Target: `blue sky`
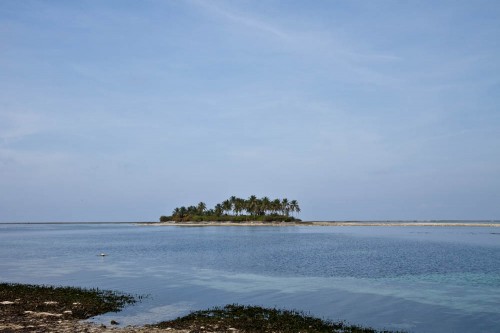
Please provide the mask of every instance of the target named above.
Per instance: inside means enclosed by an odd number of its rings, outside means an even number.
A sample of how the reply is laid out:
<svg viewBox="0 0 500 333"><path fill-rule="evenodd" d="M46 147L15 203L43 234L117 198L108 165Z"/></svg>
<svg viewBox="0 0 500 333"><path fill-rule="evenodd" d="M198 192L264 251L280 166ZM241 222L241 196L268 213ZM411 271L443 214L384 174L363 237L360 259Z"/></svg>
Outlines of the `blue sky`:
<svg viewBox="0 0 500 333"><path fill-rule="evenodd" d="M233 195L245 197L252 195L297 199L302 207L301 219L500 219L500 1L77 1L32 1L4 0L0 2L0 221L123 221L154 220L178 206L194 204L203 199L209 207Z"/></svg>

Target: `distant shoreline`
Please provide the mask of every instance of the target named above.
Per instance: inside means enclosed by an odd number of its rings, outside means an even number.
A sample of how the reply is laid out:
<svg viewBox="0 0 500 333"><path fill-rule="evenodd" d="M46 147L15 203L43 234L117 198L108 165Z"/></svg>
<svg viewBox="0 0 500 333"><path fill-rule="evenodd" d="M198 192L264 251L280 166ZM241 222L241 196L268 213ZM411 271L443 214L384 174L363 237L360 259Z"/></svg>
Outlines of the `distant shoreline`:
<svg viewBox="0 0 500 333"><path fill-rule="evenodd" d="M411 227L415 226L438 227L500 227L500 221L419 221L415 222L403 221L333 221L315 221L293 222L270 222L251 221L247 222L165 222L143 223L138 223L139 225L158 226L177 226L192 227L215 226L300 226L330 226L334 227L351 226L376 226L387 227L394 226Z"/></svg>
<svg viewBox="0 0 500 333"><path fill-rule="evenodd" d="M237 222L220 222L216 221L206 222L139 222L48 222L0 222L0 225L69 225L84 224L88 225L119 224L124 224L144 226L182 226L186 227L221 226L329 226L333 227L352 226L375 226L388 227L392 226L407 227L413 227L417 226L428 227L500 227L500 220L437 220L435 221L313 221L291 222L265 222L259 221Z"/></svg>
<svg viewBox="0 0 500 333"><path fill-rule="evenodd" d="M152 222L115 222L112 221L108 222L91 222L82 221L78 222L0 222L0 225L4 224L5 225L14 225L12 224L19 225L36 225L55 224L127 224L148 223L154 223Z"/></svg>

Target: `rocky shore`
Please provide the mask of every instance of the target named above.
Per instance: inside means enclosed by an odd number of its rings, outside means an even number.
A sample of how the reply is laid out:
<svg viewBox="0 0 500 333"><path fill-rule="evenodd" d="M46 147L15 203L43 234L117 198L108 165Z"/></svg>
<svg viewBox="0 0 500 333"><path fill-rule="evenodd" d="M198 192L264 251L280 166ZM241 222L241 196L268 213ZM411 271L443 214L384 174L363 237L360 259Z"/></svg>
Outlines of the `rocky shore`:
<svg viewBox="0 0 500 333"><path fill-rule="evenodd" d="M15 318L9 317L2 317L0 320L0 332L4 333L25 332L37 332L72 333L104 333L108 332L121 333L144 333L148 332L155 333L159 332L182 333L191 332L187 330L164 329L148 327L128 327L120 328L109 326L93 324L75 320L59 318L55 319L51 316L55 314L39 313L34 314L28 314L23 318L19 317Z"/></svg>
<svg viewBox="0 0 500 333"><path fill-rule="evenodd" d="M104 326L81 321L96 315L108 312L116 312L128 304L136 302L134 296L117 292L94 289L90 290L81 288L29 285L5 283L0 283L0 332L5 333L16 332L56 332L67 333L74 332L87 333L110 332L136 333L143 332L189 332L167 328L162 329L149 327L134 327L118 328L116 321Z"/></svg>
<svg viewBox="0 0 500 333"><path fill-rule="evenodd" d="M0 333L14 333L34 332L39 333L43 332L66 333L103 333L107 332L122 333L144 333L148 332L155 333L163 332L176 333L186 333L192 330L178 330L171 328L139 327L130 326L126 327L116 327L114 322L107 325L99 325L83 321L74 317L71 309L80 306L77 304L61 309L57 302L40 300L40 304L46 310L38 311L26 310L26 306L22 299L17 299L10 301L0 300ZM36 308L41 306L32 304L28 308Z"/></svg>

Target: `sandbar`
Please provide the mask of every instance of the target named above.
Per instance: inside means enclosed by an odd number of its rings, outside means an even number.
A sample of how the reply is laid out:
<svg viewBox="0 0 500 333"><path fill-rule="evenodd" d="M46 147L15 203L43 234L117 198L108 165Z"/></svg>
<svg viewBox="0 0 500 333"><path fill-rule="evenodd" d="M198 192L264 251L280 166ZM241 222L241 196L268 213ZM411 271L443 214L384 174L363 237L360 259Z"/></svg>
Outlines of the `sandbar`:
<svg viewBox="0 0 500 333"><path fill-rule="evenodd" d="M268 226L279 227L302 226L327 226L334 227L357 226L368 226L391 227L500 227L500 223L496 221L492 222L488 221L481 222L463 221L315 221L293 222L263 222L259 221L237 222L220 222L216 221L204 222L161 222L139 223L139 225L156 226L168 226L191 227L225 226Z"/></svg>

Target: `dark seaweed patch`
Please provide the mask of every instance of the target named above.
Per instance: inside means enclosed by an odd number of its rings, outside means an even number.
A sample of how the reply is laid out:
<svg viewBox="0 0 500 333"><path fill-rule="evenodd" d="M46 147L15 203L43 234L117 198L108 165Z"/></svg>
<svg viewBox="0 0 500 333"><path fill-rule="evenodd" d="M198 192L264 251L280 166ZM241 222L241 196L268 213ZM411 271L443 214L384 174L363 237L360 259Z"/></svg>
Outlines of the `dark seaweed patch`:
<svg viewBox="0 0 500 333"><path fill-rule="evenodd" d="M3 315L22 315L25 311L44 312L48 312L58 314L62 314L66 317L84 319L100 314L111 312L119 312L125 305L136 303L136 298L131 295L115 291L95 289L87 289L71 287L62 287L18 284L10 283L0 283L0 301L6 301L13 302L13 304L1 306L1 311Z"/></svg>
<svg viewBox="0 0 500 333"><path fill-rule="evenodd" d="M153 326L163 328L188 329L191 333L206 332L230 332L236 330L249 333L274 332L291 333L308 332L313 333L328 332L332 333L336 332L351 333L369 333L378 332L376 330L353 325L349 325L343 322L335 322L324 320L310 316L298 311L294 311L264 308L256 306L248 306L233 304L221 308L217 307L211 309L193 312L186 316L175 319L175 320L162 322ZM388 333L390 331L382 331Z"/></svg>

